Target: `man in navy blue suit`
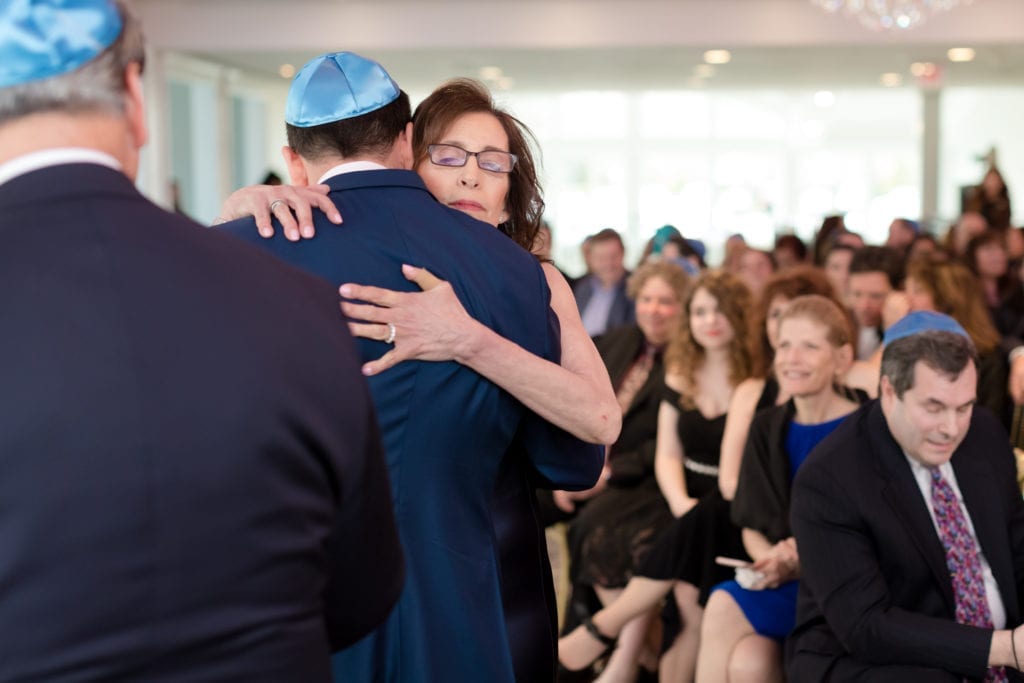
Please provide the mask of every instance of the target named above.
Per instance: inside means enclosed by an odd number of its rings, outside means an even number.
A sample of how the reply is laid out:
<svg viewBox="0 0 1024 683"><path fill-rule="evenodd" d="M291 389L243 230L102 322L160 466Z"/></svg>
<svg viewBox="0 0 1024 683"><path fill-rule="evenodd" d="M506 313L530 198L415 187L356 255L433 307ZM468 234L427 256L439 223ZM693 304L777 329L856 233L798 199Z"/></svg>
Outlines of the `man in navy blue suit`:
<svg viewBox="0 0 1024 683"><path fill-rule="evenodd" d="M584 487L595 480L603 463L600 450L557 435L510 395L465 366L452 362L409 361L369 378L382 427L400 531L409 562L406 589L388 623L369 638L335 657L336 681L513 681L513 669L503 618L491 507L500 461L518 433L538 473L551 480L577 479ZM279 229L273 240L262 240L252 219L226 224L223 229L265 246L284 259L337 283L360 282L408 292L416 287L402 276L401 264L421 266L449 282L470 315L513 342L542 357L557 361L558 340L544 275L536 259L494 228L437 202L412 170L410 109L408 99L379 64L350 53L333 53L313 59L294 79L286 110L289 144L285 155L294 184L327 183L345 222L336 228L319 212L314 219L316 238L296 243L287 241ZM389 348L383 339L358 341L365 360L378 358Z"/></svg>
<svg viewBox="0 0 1024 683"><path fill-rule="evenodd" d="M0 679L23 681L328 681L331 651L358 640L384 620L398 597L405 577L384 459L365 380L331 287L259 251L154 206L132 184L146 132L141 90L142 38L136 21L113 0L21 0L0 4L0 354L0 554Z"/></svg>

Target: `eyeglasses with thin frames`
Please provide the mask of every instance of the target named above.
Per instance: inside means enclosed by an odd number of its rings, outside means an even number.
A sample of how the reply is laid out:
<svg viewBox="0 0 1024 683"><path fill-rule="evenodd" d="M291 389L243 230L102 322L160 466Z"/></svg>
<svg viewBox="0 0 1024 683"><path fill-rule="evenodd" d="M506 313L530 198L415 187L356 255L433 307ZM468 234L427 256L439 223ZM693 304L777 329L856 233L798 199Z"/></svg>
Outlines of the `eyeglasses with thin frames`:
<svg viewBox="0 0 1024 683"><path fill-rule="evenodd" d="M478 167L482 170L499 173L511 173L518 158L515 154L498 150L485 150L477 152L472 152L458 146L449 144L433 144L428 146L428 154L431 162L436 165L447 167L461 167L466 165L470 156L476 156Z"/></svg>

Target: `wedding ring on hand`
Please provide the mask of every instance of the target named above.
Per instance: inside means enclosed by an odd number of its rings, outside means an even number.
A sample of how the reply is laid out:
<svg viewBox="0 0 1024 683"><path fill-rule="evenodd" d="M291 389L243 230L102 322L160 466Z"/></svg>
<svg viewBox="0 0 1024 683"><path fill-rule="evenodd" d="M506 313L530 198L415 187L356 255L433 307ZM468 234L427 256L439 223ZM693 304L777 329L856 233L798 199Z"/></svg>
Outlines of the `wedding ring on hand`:
<svg viewBox="0 0 1024 683"><path fill-rule="evenodd" d="M395 339L396 333L396 326L392 323L387 323L388 329L388 333L387 337L384 341L384 343L389 344L393 343Z"/></svg>
<svg viewBox="0 0 1024 683"><path fill-rule="evenodd" d="M283 199L277 199L272 202L269 206L269 211L273 214L277 206L277 205L285 203Z"/></svg>

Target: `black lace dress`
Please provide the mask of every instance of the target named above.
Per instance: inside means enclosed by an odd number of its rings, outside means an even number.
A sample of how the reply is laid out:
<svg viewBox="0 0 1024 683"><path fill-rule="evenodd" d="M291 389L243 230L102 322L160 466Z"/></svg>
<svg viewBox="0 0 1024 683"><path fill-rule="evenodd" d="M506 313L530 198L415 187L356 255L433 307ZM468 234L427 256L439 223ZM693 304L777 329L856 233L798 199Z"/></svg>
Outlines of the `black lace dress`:
<svg viewBox="0 0 1024 683"><path fill-rule="evenodd" d="M614 588L624 587L637 567L642 565L656 540L675 521L658 485L652 467L639 484L626 488L612 486L589 502L574 522L570 532L570 543L575 545L573 555L579 563L578 581L585 584ZM679 435L686 454L685 478L689 495L696 497L706 496L717 490L717 467L725 415L707 419L697 409L680 409L678 424ZM662 384L662 401L679 408L680 394ZM614 451L610 457L613 474L615 470Z"/></svg>

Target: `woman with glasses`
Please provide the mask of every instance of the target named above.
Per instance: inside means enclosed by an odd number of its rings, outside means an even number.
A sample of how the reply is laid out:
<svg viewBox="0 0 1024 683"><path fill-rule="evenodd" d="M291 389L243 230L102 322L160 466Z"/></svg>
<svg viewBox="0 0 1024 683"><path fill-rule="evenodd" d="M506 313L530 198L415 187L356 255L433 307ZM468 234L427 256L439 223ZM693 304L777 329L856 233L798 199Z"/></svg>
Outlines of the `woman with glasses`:
<svg viewBox="0 0 1024 683"><path fill-rule="evenodd" d="M551 305L561 325L562 366L551 364L504 340L470 320L448 286L422 269L407 269L407 277L431 292L417 295L354 285L346 297L388 307L388 319L395 327L394 350L364 368L366 374L376 374L406 359L460 361L506 389L551 423L588 442L609 444L615 441L621 426L620 412L604 366L582 324L569 285L553 263L542 264L551 290ZM495 226L527 250L533 251L544 207L526 126L494 104L486 87L470 79L456 79L442 84L416 108L413 118L413 164L430 192L441 202ZM238 190L225 201L221 215L227 220L253 215L264 237L273 234L269 206L281 199L296 215L280 210L275 213L289 239L312 236L309 217L313 205L330 215L338 212L325 195L326 185L309 188L256 186ZM388 325L351 323L350 327L354 335L377 339L388 338ZM368 314L365 308L346 303L346 313L354 319Z"/></svg>
<svg viewBox="0 0 1024 683"><path fill-rule="evenodd" d="M353 285L345 296L388 308L386 319L395 327L394 349L364 368L366 374L376 374L404 360L453 360L467 365L508 391L544 419L582 439L595 443L613 443L619 435L622 415L604 365L582 324L569 284L552 263L542 263L551 292L551 307L559 319L562 352L561 365L553 364L504 339L469 317L449 286L421 268L406 269L406 276L429 292L405 293ZM413 116L413 164L430 192L441 202L502 230L525 250L533 249L544 207L526 127L515 118L495 106L487 89L473 80L459 79L444 83L420 104ZM493 512L501 565L503 601L517 681L553 680L556 648L553 587L547 560L543 528L538 523L533 488L538 485L560 488L560 481L539 483L532 479L523 453L509 452L504 459L495 491ZM311 225L310 206L317 206L330 215L336 211L324 194L295 187L257 187L240 189L225 202L221 215L230 219L254 214L264 237L272 233L268 206L280 199L296 212L295 218L280 209L275 213L289 239L299 239L298 225ZM387 340L391 327L374 323L349 323L354 335ZM344 303L345 313L357 321L374 317L365 306ZM312 237L310 230L302 229L301 236Z"/></svg>

